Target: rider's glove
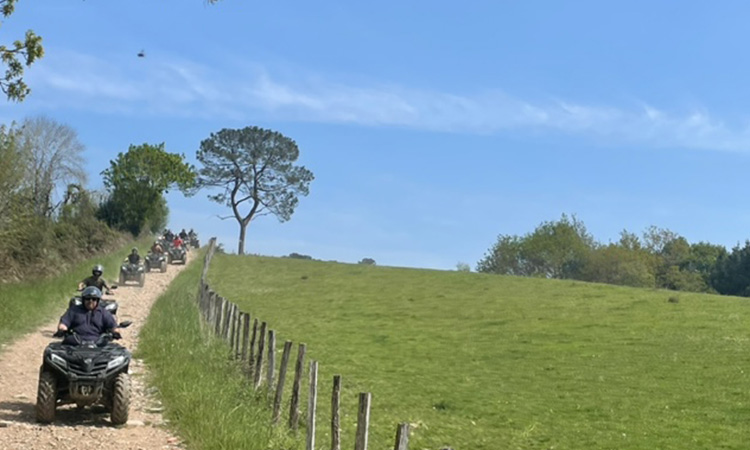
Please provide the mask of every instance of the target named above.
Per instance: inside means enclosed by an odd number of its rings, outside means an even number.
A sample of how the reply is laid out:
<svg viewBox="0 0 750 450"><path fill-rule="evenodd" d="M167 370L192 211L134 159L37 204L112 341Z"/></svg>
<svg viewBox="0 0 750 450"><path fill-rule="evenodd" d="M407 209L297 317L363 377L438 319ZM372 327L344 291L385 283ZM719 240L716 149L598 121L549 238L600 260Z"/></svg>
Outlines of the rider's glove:
<svg viewBox="0 0 750 450"><path fill-rule="evenodd" d="M53 335L53 337L63 337L65 334L65 332L61 330L57 330Z"/></svg>
<svg viewBox="0 0 750 450"><path fill-rule="evenodd" d="M121 339L122 337L120 333L115 331L113 331L112 334L113 339Z"/></svg>

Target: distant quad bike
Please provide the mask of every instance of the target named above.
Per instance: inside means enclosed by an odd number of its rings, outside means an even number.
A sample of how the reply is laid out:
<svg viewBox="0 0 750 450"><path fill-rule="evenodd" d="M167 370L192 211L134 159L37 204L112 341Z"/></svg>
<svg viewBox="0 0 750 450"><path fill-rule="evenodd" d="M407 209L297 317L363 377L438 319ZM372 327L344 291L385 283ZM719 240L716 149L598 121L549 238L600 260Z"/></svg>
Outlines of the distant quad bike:
<svg viewBox="0 0 750 450"><path fill-rule="evenodd" d="M121 267L119 277L119 284L124 285L128 282L133 281L137 282L140 287L143 287L145 283L145 273L144 266L140 264L133 264L128 262L124 262Z"/></svg>
<svg viewBox="0 0 750 450"><path fill-rule="evenodd" d="M168 249L169 256L169 260L170 264L186 264L186 250L182 247L178 247L170 246Z"/></svg>
<svg viewBox="0 0 750 450"><path fill-rule="evenodd" d="M57 405L75 403L79 408L98 404L103 405L109 413L112 424L117 425L125 424L128 420L130 400L130 381L128 373L131 354L127 349L110 341L119 338L111 333L103 333L97 341L83 341L73 333L65 333L58 331L55 336L73 335L79 345L69 345L58 342L50 343L44 351L42 365L40 369L36 407L36 420L42 423L52 423L55 419ZM118 326L124 328L130 325L131 321L125 321Z"/></svg>
<svg viewBox="0 0 750 450"><path fill-rule="evenodd" d="M144 262L145 266L145 271L149 272L152 270L158 270L163 273L167 271L167 260L164 253L157 253L149 252L146 257Z"/></svg>
<svg viewBox="0 0 750 450"><path fill-rule="evenodd" d="M189 245L194 248L199 248L200 246L200 242L197 236L194 235L189 237Z"/></svg>

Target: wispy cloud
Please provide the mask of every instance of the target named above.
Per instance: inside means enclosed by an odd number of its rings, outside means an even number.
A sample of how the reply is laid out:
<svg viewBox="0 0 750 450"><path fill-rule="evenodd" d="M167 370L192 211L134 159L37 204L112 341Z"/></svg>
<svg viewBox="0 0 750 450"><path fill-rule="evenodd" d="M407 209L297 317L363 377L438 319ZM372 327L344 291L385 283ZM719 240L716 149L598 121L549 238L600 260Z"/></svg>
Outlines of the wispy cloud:
<svg viewBox="0 0 750 450"><path fill-rule="evenodd" d="M667 146L734 151L750 150L750 127L746 124L731 124L704 111L669 112L645 103L624 107L579 104L572 100L526 101L498 90L489 90L463 95L390 85L356 85L332 82L319 77L281 76L260 67L237 67L222 72L189 61L169 60L160 56L118 61L77 54L58 53L35 66L29 77L35 89L32 101L52 107L64 106L118 113L230 118L239 119L257 117L259 112L279 119L329 123L347 123L371 126L389 126L448 132L493 134L517 130L550 131L587 137L614 139L654 146Z"/></svg>

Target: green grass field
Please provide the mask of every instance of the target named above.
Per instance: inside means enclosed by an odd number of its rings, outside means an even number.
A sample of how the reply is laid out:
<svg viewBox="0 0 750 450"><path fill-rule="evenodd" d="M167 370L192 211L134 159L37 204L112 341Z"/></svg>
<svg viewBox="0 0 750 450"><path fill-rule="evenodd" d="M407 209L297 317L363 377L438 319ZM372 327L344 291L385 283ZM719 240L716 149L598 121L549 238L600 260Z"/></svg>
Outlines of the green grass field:
<svg viewBox="0 0 750 450"><path fill-rule="evenodd" d="M215 338L200 327L195 301L203 258L201 253L171 284L167 292L160 297L150 313L148 320L141 332L139 348L136 356L143 358L151 370L152 382L159 388L162 400L166 408L165 415L191 450L235 449L252 450L280 450L299 448L297 443L281 430L271 427L269 421L270 415L263 401L259 401L237 365L230 358L230 352L225 342Z"/></svg>
<svg viewBox="0 0 750 450"><path fill-rule="evenodd" d="M470 273L377 267L276 258L216 255L209 273L211 288L276 329L280 343L287 339L308 344L308 355L320 362L318 441L320 448L326 448L332 374L343 375L343 448L353 448L357 392L370 391L373 395L370 449L392 449L397 422L412 422L411 449L437 449L448 445L460 450L544 449L746 449L750 399L748 388L749 299L637 289L568 281L508 277Z"/></svg>
<svg viewBox="0 0 750 450"><path fill-rule="evenodd" d="M117 282L121 262L130 251L133 246L132 242L109 255L90 259L77 265L74 269L54 278L45 278L41 275L32 283L28 282L8 284L0 284L0 344L5 343L13 338L31 330L45 321L61 316L67 308L69 299L75 294L78 283L84 278L91 275L91 269L96 264L102 264L105 269L103 276L111 284ZM149 243L149 239L143 239L136 244L144 255Z"/></svg>

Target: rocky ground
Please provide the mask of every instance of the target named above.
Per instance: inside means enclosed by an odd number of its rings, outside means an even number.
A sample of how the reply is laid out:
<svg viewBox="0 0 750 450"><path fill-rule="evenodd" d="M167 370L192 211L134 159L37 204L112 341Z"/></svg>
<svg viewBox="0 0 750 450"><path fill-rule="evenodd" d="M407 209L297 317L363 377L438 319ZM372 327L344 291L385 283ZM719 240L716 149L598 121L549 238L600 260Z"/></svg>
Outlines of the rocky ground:
<svg viewBox="0 0 750 450"><path fill-rule="evenodd" d="M58 408L56 421L51 425L40 425L35 422L35 406L39 371L43 350L49 342L53 341L52 334L56 328L57 321L53 321L18 339L0 350L0 449L104 449L131 450L174 449L183 448L178 438L168 432L161 414L162 409L156 390L147 386L147 370L142 361L134 359L130 366L132 385L130 413L127 425L114 428L109 421L109 414L100 407L78 410L74 404ZM179 265L170 265L166 273L152 272L147 275L145 285L141 288L136 285L121 286L113 293L119 304L118 321L133 320L133 325L122 331L123 338L119 343L132 350L137 347L139 330L144 323L154 301L185 266ZM60 315L64 312L67 304L60 304Z"/></svg>

